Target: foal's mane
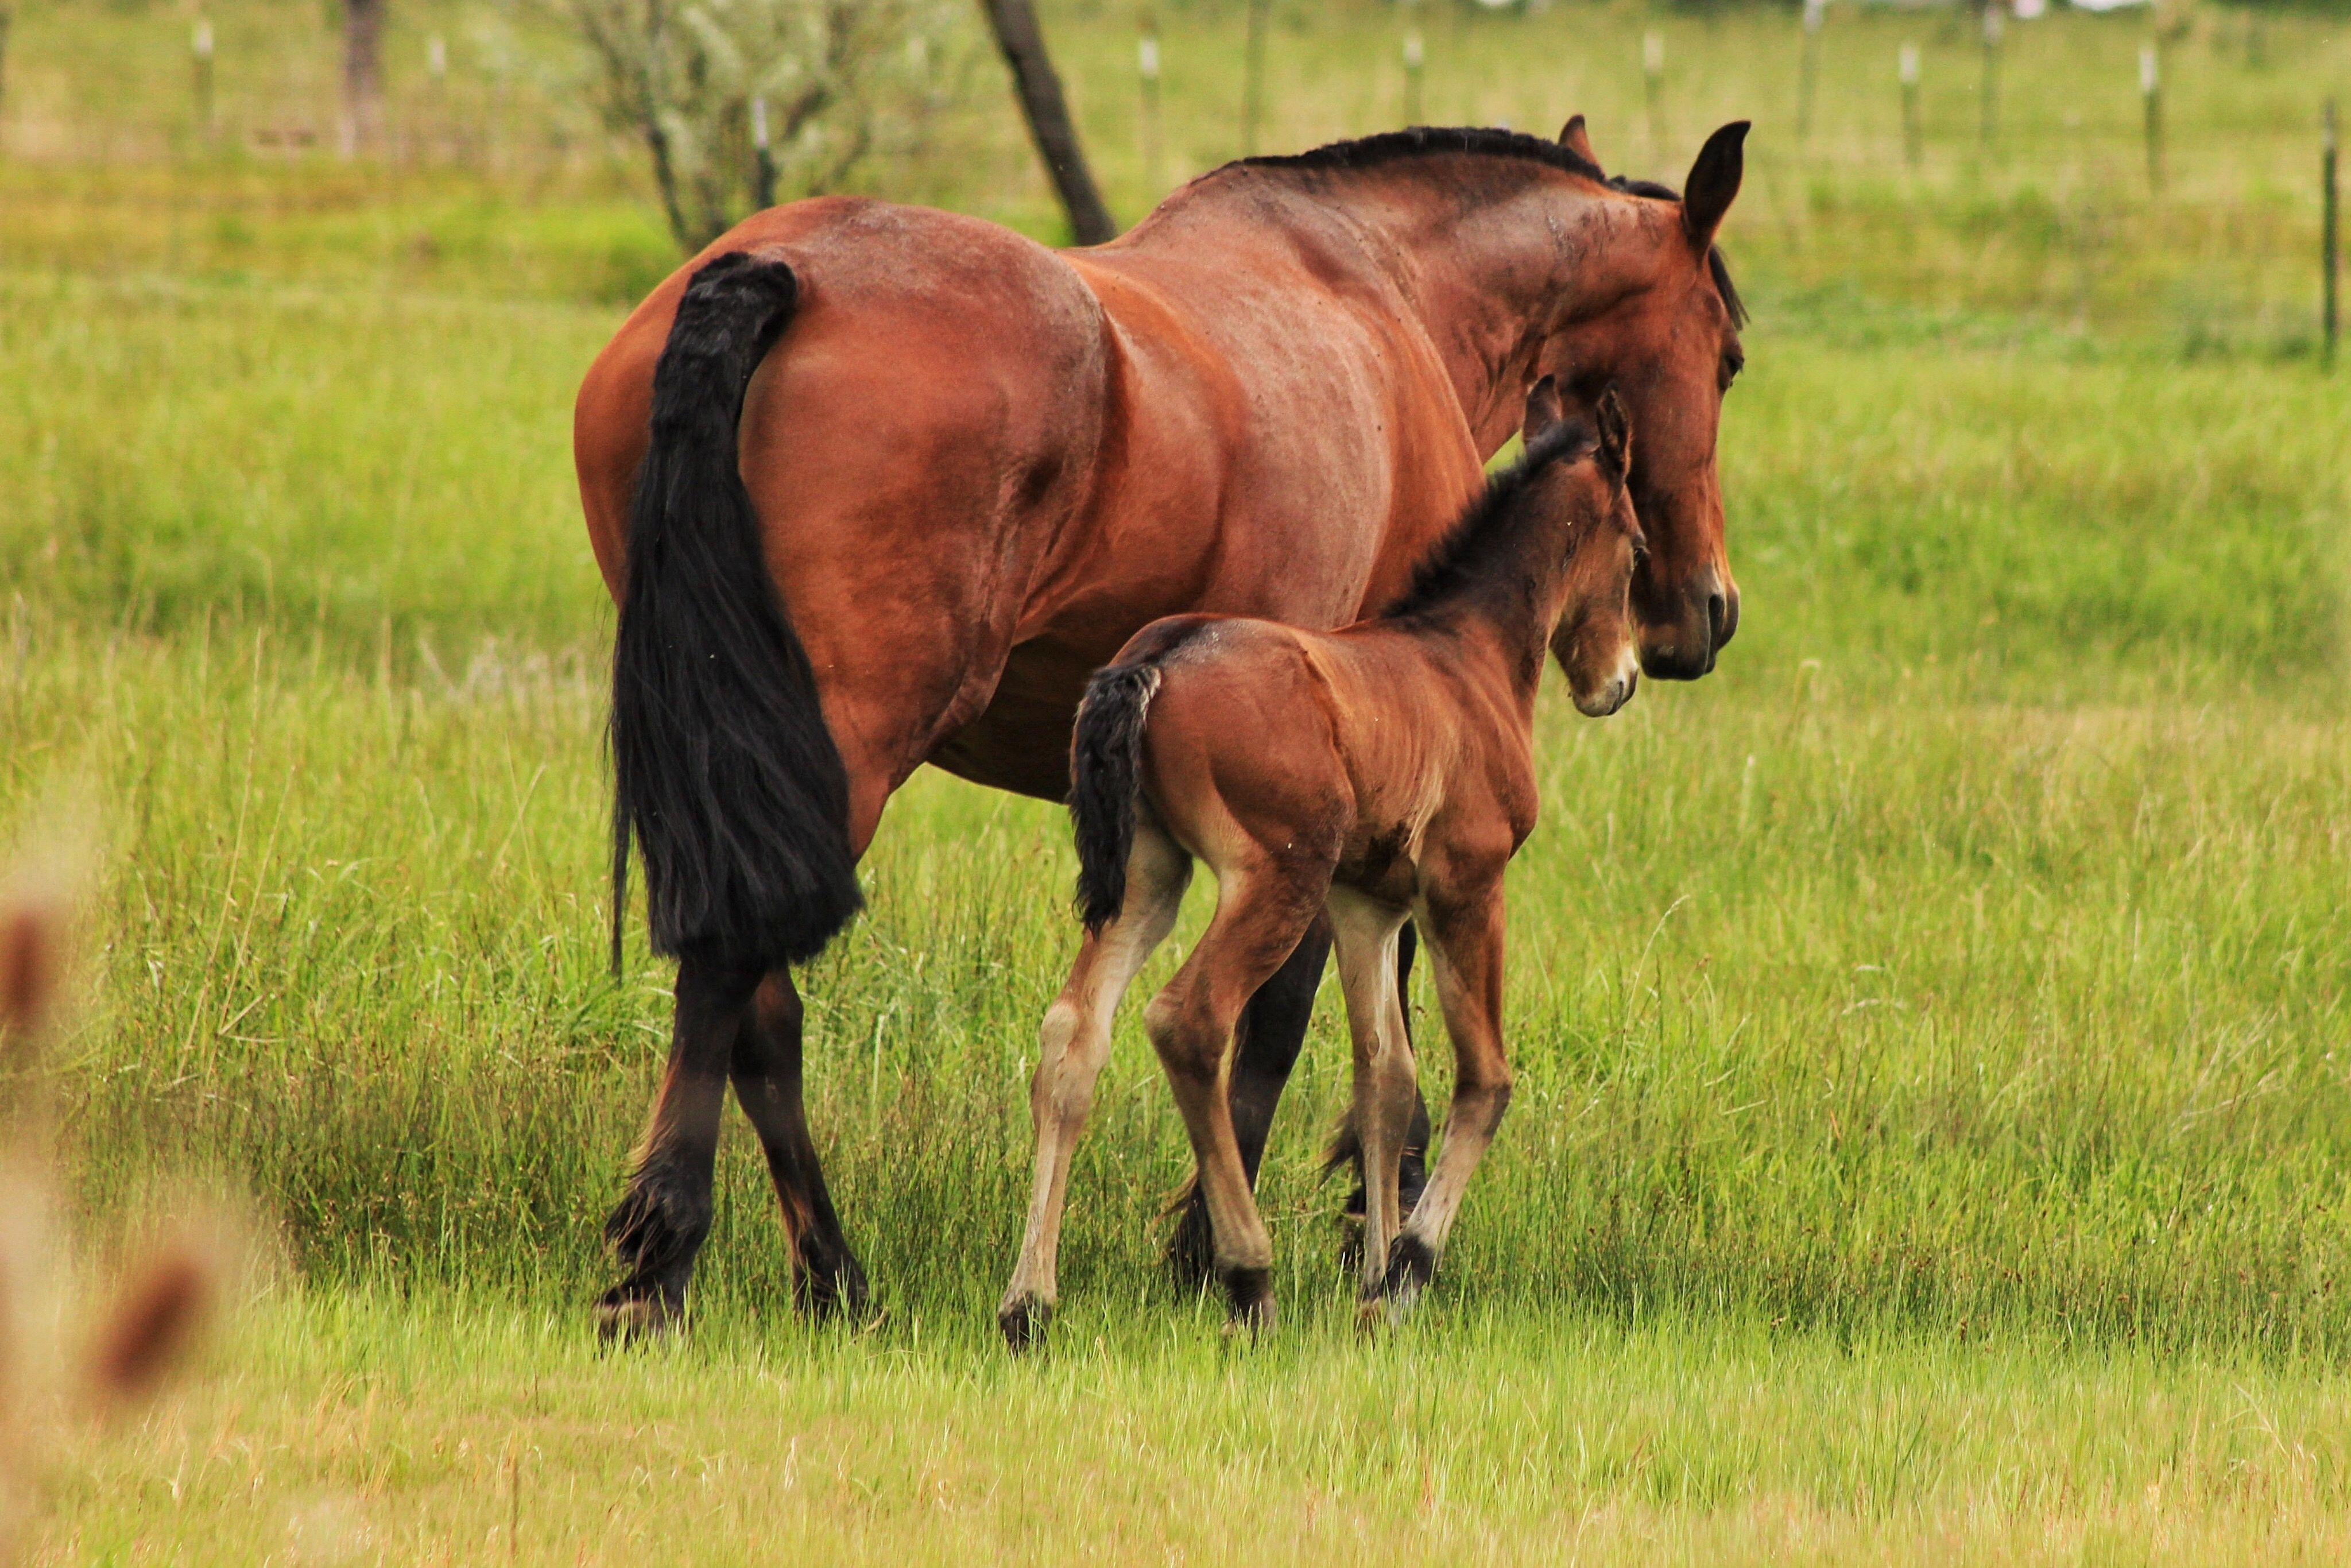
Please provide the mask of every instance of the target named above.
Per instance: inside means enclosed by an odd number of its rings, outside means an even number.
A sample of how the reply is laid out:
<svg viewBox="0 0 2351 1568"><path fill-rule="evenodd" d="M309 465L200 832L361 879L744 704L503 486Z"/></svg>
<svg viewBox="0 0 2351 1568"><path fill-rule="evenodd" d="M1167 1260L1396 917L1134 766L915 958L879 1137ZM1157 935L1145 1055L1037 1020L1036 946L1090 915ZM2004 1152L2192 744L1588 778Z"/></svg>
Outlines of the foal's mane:
<svg viewBox="0 0 2351 1568"><path fill-rule="evenodd" d="M1383 620L1423 612L1473 584L1482 581L1506 553L1522 503L1536 478L1557 464L1578 460L1594 452L1599 436L1588 421L1572 418L1531 441L1516 462L1490 477L1483 494L1471 503L1416 570L1410 587L1378 613Z"/></svg>
<svg viewBox="0 0 2351 1568"><path fill-rule="evenodd" d="M1229 162L1202 179L1231 170L1311 172L1366 170L1392 162L1440 154L1465 154L1532 162L1586 178L1612 190L1635 196L1679 202L1680 193L1657 182L1604 174L1598 165L1562 143L1539 136L1496 128L1470 127L1455 128L1415 127L1329 143L1296 153L1251 156ZM1749 317L1719 246L1709 246L1708 262L1712 279L1735 325L1745 326Z"/></svg>

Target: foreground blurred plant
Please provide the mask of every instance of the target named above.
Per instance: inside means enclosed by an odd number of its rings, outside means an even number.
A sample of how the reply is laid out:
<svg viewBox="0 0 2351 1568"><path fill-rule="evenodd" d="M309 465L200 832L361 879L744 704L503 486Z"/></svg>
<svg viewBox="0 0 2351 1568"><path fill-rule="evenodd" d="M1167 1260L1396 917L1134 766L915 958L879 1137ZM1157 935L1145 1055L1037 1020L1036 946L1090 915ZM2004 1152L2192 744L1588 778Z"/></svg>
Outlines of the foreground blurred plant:
<svg viewBox="0 0 2351 1568"><path fill-rule="evenodd" d="M965 7L935 0L543 0L580 35L596 59L598 108L611 129L643 141L673 235L685 251L696 251L765 202L840 190L871 157L914 152L925 138L931 115L948 99L946 67L965 31Z"/></svg>
<svg viewBox="0 0 2351 1568"><path fill-rule="evenodd" d="M37 1502L58 1445L43 1437L41 1427L75 1410L103 1416L127 1413L152 1396L183 1359L211 1308L223 1275L220 1247L196 1228L163 1233L130 1260L111 1301L64 1297L47 1239L51 1166L41 1053L58 1031L74 940L78 858L68 852L26 866L0 884L0 1066L10 1092L0 1132L0 1557L13 1558L28 1505ZM69 1343L62 1356L40 1341L61 1329Z"/></svg>

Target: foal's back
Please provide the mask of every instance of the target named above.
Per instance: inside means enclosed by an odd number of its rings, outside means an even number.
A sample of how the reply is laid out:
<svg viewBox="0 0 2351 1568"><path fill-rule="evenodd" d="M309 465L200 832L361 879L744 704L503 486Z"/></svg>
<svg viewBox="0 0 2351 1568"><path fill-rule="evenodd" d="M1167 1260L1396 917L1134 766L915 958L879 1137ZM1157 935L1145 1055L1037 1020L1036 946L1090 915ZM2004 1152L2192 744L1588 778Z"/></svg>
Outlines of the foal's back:
<svg viewBox="0 0 2351 1568"><path fill-rule="evenodd" d="M1452 639L1397 622L1371 621L1323 633L1260 620L1193 618L1159 662L1160 685L1151 704L1143 759L1143 789L1162 825L1187 850L1223 872L1262 859L1287 865L1321 862L1337 880L1400 900L1410 898L1408 883L1398 885L1431 821L1469 794L1481 810L1531 821L1533 768L1503 695L1465 674Z"/></svg>

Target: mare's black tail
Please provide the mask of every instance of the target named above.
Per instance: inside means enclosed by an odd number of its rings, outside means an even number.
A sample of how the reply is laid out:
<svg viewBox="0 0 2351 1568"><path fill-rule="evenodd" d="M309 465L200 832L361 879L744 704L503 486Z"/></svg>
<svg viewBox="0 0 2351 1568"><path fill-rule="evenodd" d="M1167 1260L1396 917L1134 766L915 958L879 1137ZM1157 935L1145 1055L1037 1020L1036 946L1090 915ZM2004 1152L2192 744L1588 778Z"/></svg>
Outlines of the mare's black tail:
<svg viewBox="0 0 2351 1568"><path fill-rule="evenodd" d="M614 774L612 946L618 967L632 836L643 854L651 940L656 952L772 967L812 957L862 904L848 838L846 768L822 716L810 660L789 620L764 559L758 524L738 469L737 424L747 378L791 318L798 283L788 265L734 252L704 266L689 283L654 373L650 445L640 471L628 528L627 578L615 648L610 738Z"/></svg>
<svg viewBox="0 0 2351 1568"><path fill-rule="evenodd" d="M1077 898L1087 930L1097 931L1119 915L1125 897L1127 866L1134 841L1142 750L1148 706L1163 677L1155 657L1105 666L1091 678L1078 714L1072 745L1072 788L1070 801L1081 865Z"/></svg>

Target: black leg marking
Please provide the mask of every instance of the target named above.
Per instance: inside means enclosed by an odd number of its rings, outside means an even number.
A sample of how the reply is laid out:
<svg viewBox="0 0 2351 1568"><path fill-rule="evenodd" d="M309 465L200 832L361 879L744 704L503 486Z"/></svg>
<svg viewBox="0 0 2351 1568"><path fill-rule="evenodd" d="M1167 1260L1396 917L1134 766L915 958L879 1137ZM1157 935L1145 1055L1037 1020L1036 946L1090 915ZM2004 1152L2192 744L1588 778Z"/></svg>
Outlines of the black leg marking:
<svg viewBox="0 0 2351 1568"><path fill-rule="evenodd" d="M766 977L758 988L749 1025L738 1033L730 1070L737 1097L761 1141L778 1196L792 1260L795 1302L801 1311L819 1319L839 1312L862 1320L870 1300L866 1278L848 1242L835 1209L806 1120L802 1082L802 1006L788 972L778 970Z"/></svg>
<svg viewBox="0 0 2351 1568"><path fill-rule="evenodd" d="M1391 1249L1388 1265L1382 1287L1382 1293L1392 1301L1408 1302L1432 1281L1437 1261L1437 1255L1419 1239L1406 1234L1398 1236Z"/></svg>
<svg viewBox="0 0 2351 1568"><path fill-rule="evenodd" d="M1222 1276L1228 1300L1228 1330L1257 1334L1270 1333L1275 1326L1276 1312L1270 1269L1240 1268L1225 1270Z"/></svg>
<svg viewBox="0 0 2351 1568"><path fill-rule="evenodd" d="M1040 1347L1045 1341L1053 1312L1052 1306L1034 1294L1027 1294L999 1312L999 1326L1010 1349L1017 1354L1024 1354Z"/></svg>
<svg viewBox="0 0 2351 1568"><path fill-rule="evenodd" d="M671 1051L649 1127L625 1195L606 1222L605 1234L624 1275L596 1304L600 1331L604 1339L627 1341L673 1329L681 1322L695 1256L707 1234L712 1218L712 1176L728 1061L757 976L689 958L680 967Z"/></svg>

